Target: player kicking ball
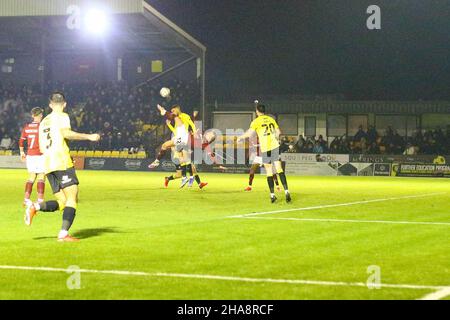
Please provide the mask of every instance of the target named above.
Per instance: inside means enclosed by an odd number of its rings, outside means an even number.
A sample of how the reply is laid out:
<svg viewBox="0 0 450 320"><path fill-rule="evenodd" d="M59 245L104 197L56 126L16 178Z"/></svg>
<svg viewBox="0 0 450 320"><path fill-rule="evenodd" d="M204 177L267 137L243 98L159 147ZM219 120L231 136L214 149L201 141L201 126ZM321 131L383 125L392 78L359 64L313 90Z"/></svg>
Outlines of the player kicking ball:
<svg viewBox="0 0 450 320"><path fill-rule="evenodd" d="M63 242L77 242L79 240L69 235L69 231L75 218L77 206L78 192L78 181L69 149L65 140L85 140L96 142L100 140L100 134L83 134L72 131L69 117L64 111L67 105L64 95L58 92L51 94L49 105L52 110L51 114L44 118L41 123L39 130L40 151L44 154L45 172L57 201L50 201L39 203L29 204L27 207L24 220L26 225L31 226L33 219L39 211L44 212L54 212L58 210L63 212L63 220L61 229L58 235L58 241Z"/></svg>
<svg viewBox="0 0 450 320"><path fill-rule="evenodd" d="M267 176L267 180L270 191L271 202L274 203L278 200L275 194L275 185L273 175L272 165L274 165L284 188L287 202L291 202L291 196L288 189L287 180L281 165L279 149L280 145L279 142L280 130L276 121L271 117L266 115L266 109L264 105L258 105L256 107L257 118L251 123L250 128L245 134L238 138L238 142L244 141L245 139L249 138L256 133L259 140L263 164L266 170Z"/></svg>
<svg viewBox="0 0 450 320"><path fill-rule="evenodd" d="M36 107L31 110L31 115L33 119L33 122L28 124L24 127L19 141L19 145L21 160L26 163L29 175L25 186L24 207L32 203L30 199L34 184L37 179L37 185L38 203L44 202L45 184L45 179L44 158L39 147L39 127L43 117L43 109ZM27 150L25 154L24 145L25 141L27 146Z"/></svg>

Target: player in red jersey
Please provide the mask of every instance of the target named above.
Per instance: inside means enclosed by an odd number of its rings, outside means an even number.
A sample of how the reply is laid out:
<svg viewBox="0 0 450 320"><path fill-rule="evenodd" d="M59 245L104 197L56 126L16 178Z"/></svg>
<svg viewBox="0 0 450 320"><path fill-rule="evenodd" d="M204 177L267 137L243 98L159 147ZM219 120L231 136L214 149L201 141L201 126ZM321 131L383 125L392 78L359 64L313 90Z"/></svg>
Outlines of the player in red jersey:
<svg viewBox="0 0 450 320"><path fill-rule="evenodd" d="M44 159L40 151L39 142L39 127L43 117L43 109L38 107L31 110L31 115L33 119L33 122L28 124L23 128L19 142L20 153L22 162L26 162L29 176L25 186L24 206L31 202L30 197L31 197L33 186L37 179L37 184L38 202L40 203L44 201L45 184L45 178ZM25 140L27 145L27 152L24 151L24 146Z"/></svg>

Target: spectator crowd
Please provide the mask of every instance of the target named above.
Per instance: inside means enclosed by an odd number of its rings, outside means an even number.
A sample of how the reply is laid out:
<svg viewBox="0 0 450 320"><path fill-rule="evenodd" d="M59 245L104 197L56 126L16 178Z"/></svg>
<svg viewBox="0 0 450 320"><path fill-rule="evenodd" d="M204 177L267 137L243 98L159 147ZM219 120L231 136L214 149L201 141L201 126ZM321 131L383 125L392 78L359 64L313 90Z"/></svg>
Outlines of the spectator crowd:
<svg viewBox="0 0 450 320"><path fill-rule="evenodd" d="M445 155L450 154L450 128L445 131L441 129L423 131L418 129L411 137L405 138L398 133L398 131L390 127L387 128L384 135L380 135L376 128L371 126L365 131L361 125L358 131L353 137L343 136L334 138L330 143L321 135L318 137L305 137L302 135L295 140L292 138L284 137L282 141L281 152L324 154L322 153L339 154L366 154L415 155Z"/></svg>
<svg viewBox="0 0 450 320"><path fill-rule="evenodd" d="M48 94L55 90L63 92L69 103L67 111L71 117L72 127L75 131L90 133L98 132L103 136L97 146L87 142L71 142L71 149L120 150L146 151L151 155L164 138L157 130L158 126L164 123L156 108L157 103L167 106L180 103L185 112L191 113L200 100L196 84L173 80L165 83L155 82L134 87L124 83L100 83L96 82L47 84L47 94L42 95L42 89L38 86L17 85L0 83L0 150L18 149L17 142L24 124L31 120L29 112L33 107L40 106L45 108L48 104ZM403 154L407 155L426 154L450 154L450 128L445 131L441 129L424 131L419 130L412 136L406 138L400 135L397 130L388 127L382 135L372 125L365 131L361 125L353 137L343 136L334 138L330 143L323 136L313 137L300 136L296 139L285 137L282 142L281 152L352 154ZM159 90L163 86L171 87L172 95L168 101L160 97ZM46 113L51 111L46 107Z"/></svg>
<svg viewBox="0 0 450 320"><path fill-rule="evenodd" d="M154 152L155 145L159 143L154 131L157 126L164 123L156 108L157 103L167 105L180 104L186 112L190 112L197 106L199 99L198 91L195 83L188 83L176 80L163 83L171 89L172 95L167 101L159 96L159 89L164 85L160 82L146 83L134 88L126 83L99 83L95 82L75 83L62 83L48 84L48 94L42 95L40 86L19 86L11 84L0 84L0 149L16 149L20 131L26 122L30 121L29 111L36 106L46 107L46 115L51 111L47 107L49 93L56 90L64 93L68 102L67 111L71 119L73 130L85 133L101 132L102 140L93 147L97 150L121 150L126 149L138 151L144 150ZM93 145L88 142L71 142L71 148L80 149L92 149Z"/></svg>

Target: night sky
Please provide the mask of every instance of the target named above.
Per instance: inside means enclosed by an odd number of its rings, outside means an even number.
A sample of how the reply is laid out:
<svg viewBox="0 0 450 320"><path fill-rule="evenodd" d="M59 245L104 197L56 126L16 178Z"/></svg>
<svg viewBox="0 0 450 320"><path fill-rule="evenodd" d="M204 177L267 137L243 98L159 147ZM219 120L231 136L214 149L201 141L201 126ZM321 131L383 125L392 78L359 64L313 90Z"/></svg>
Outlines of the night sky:
<svg viewBox="0 0 450 320"><path fill-rule="evenodd" d="M148 0L153 6L207 46L207 70L208 96L223 98L229 97L254 96L261 94L343 94L350 99L438 100L450 99L450 0L295 0ZM366 21L369 16L366 12L368 5L380 5L382 12L382 29L373 31L367 30Z"/></svg>

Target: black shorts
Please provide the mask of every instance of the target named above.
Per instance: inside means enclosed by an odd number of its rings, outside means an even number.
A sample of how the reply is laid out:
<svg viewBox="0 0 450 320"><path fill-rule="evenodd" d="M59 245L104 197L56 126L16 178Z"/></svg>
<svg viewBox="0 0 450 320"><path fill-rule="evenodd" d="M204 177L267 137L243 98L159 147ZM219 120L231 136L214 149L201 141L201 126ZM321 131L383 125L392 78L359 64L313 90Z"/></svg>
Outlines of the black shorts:
<svg viewBox="0 0 450 320"><path fill-rule="evenodd" d="M274 149L266 152L263 152L261 153L262 159L263 164L272 164L277 161L280 161L280 152L279 147L278 147Z"/></svg>
<svg viewBox="0 0 450 320"><path fill-rule="evenodd" d="M75 185L79 185L79 182L74 168L69 168L69 169L61 171L55 171L48 174L47 175L48 180L54 194L55 194L68 187Z"/></svg>

